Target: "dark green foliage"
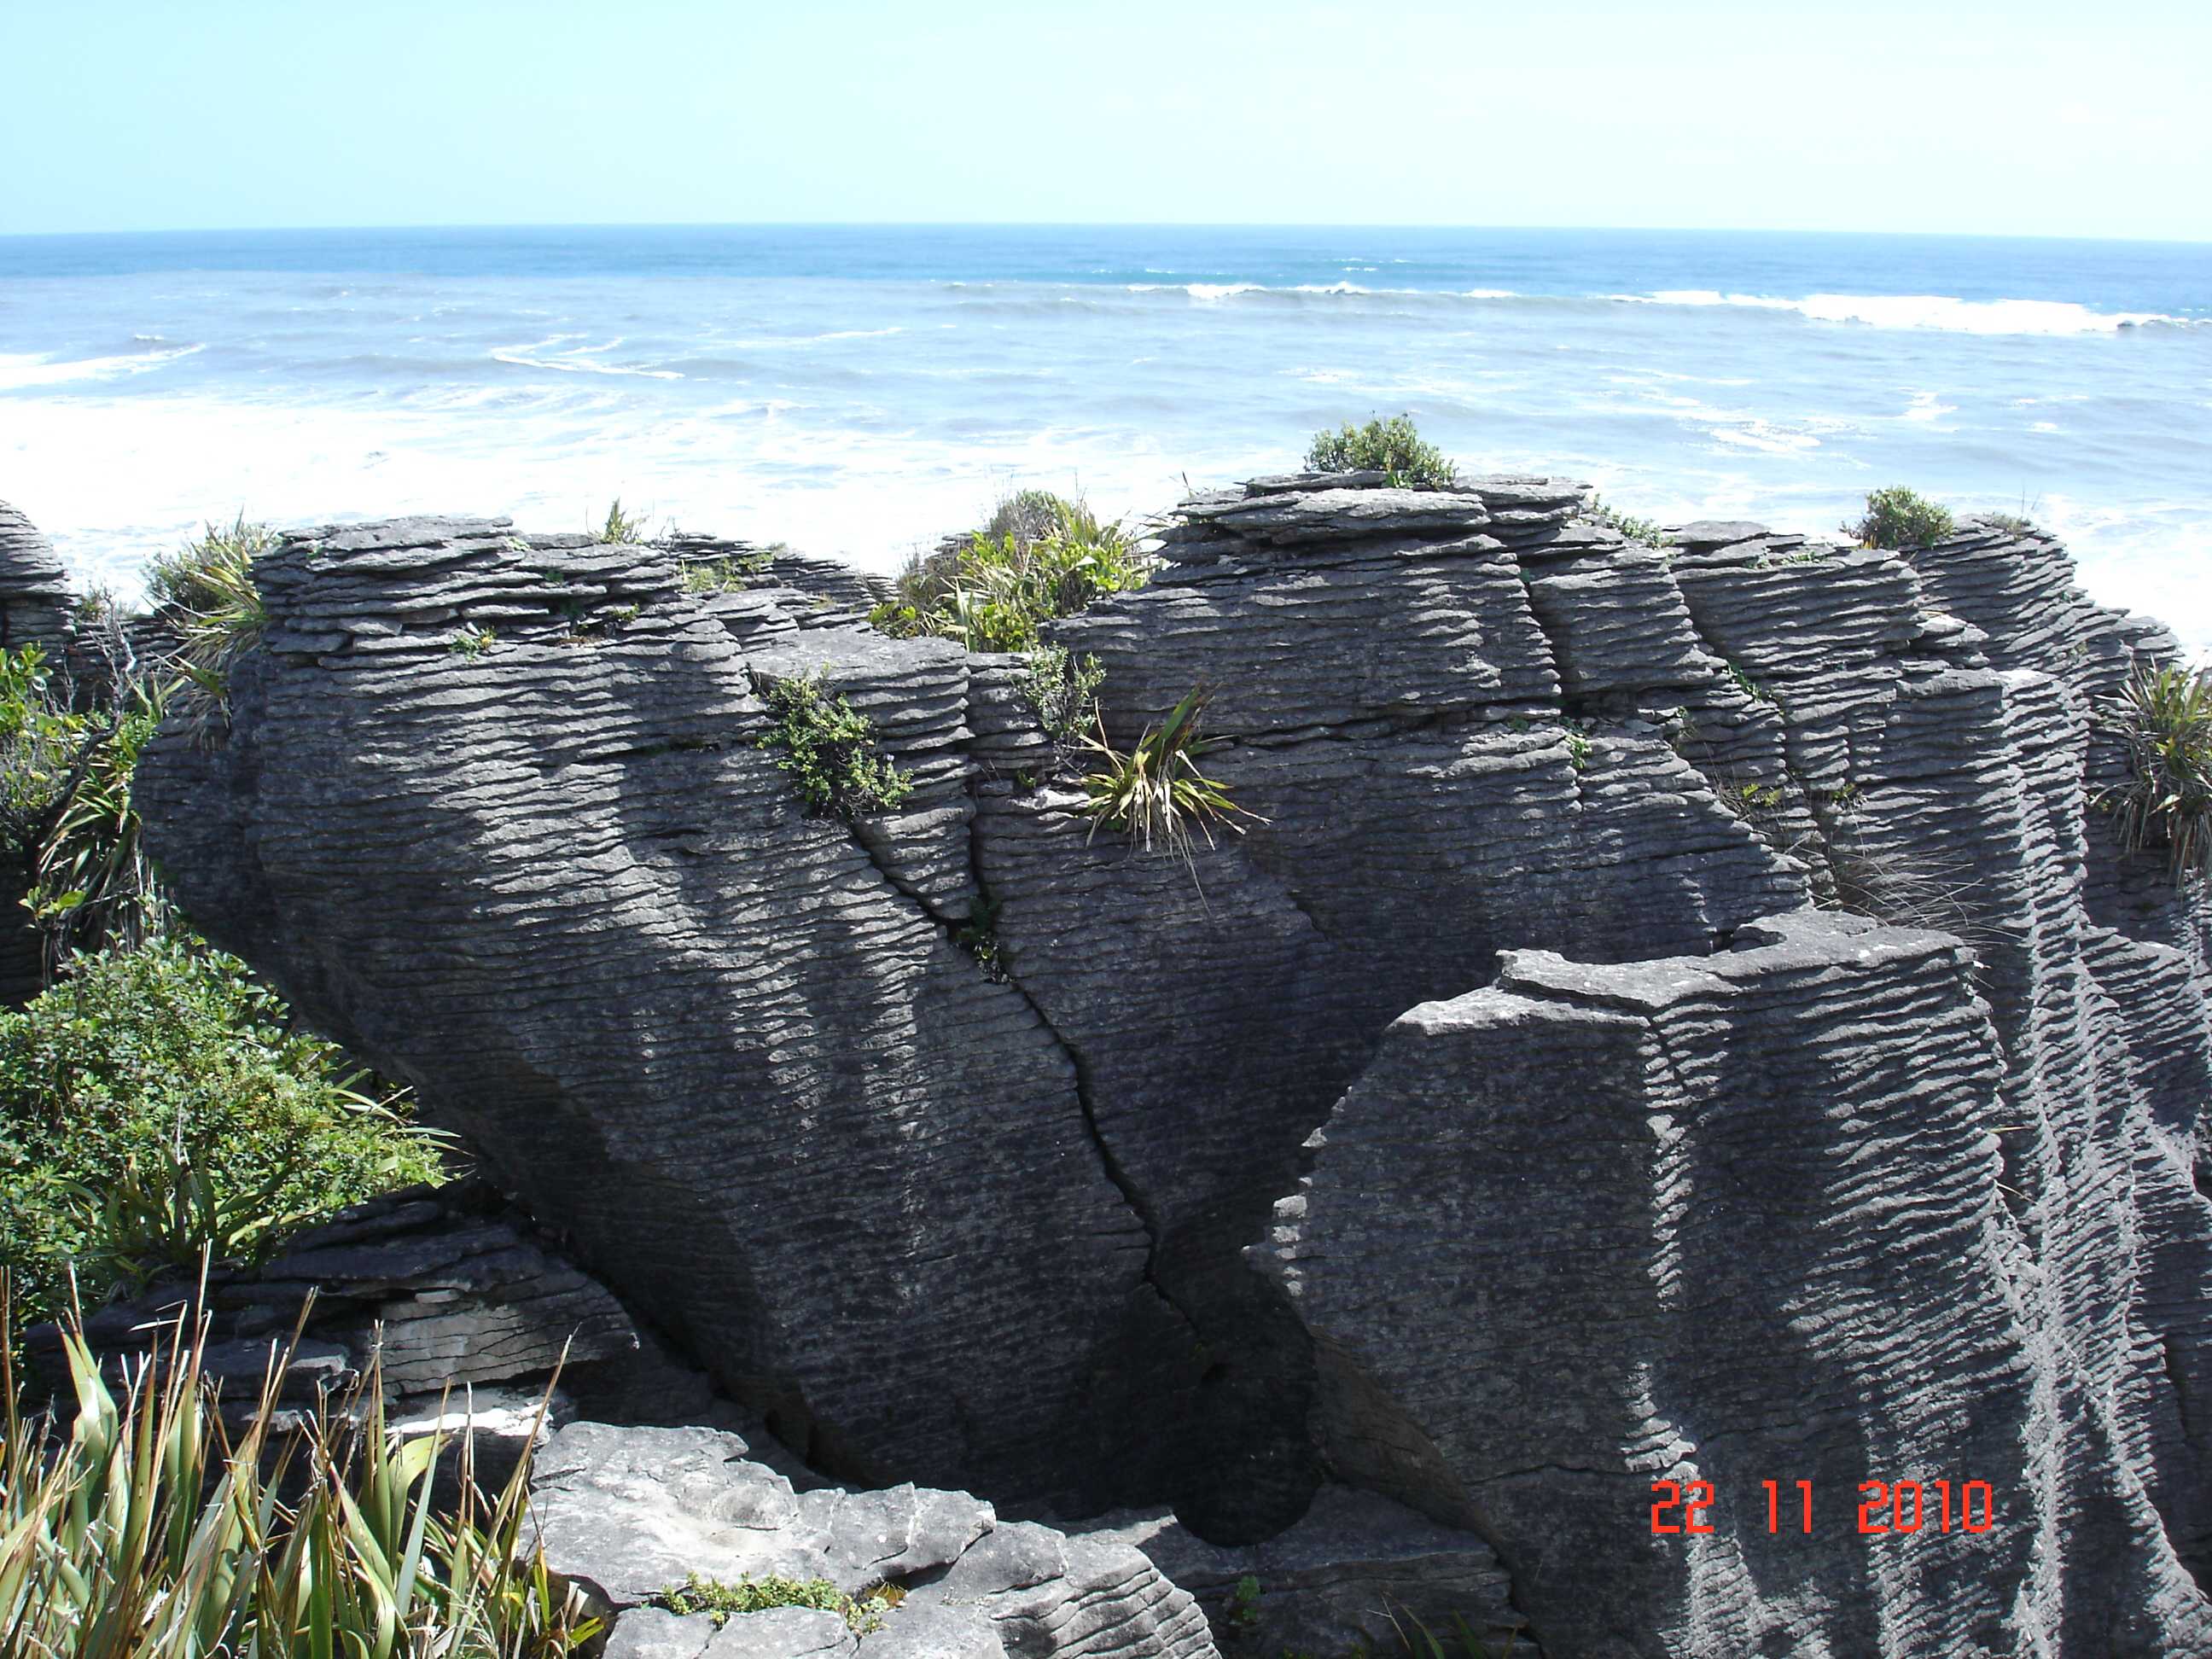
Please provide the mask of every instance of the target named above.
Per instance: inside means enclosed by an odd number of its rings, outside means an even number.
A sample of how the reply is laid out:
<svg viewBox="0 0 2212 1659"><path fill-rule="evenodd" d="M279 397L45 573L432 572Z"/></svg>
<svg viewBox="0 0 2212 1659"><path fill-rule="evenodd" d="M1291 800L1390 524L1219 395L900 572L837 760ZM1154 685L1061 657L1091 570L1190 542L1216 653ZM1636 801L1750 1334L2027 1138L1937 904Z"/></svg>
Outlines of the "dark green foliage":
<svg viewBox="0 0 2212 1659"><path fill-rule="evenodd" d="M437 1141L410 1124L398 1097L364 1092L367 1079L335 1047L290 1025L288 1009L234 958L177 939L154 939L137 949L77 957L68 975L20 1011L0 1011L0 1264L13 1270L20 1322L53 1315L63 1304L72 1264L88 1304L167 1267L190 1267L206 1244L222 1259L254 1260L307 1219L393 1188L439 1178Z"/></svg>
<svg viewBox="0 0 2212 1659"><path fill-rule="evenodd" d="M1667 545L1672 539L1656 520L1628 514L1606 502L1601 496L1594 495L1583 513L1588 519L1613 529L1628 540L1654 545Z"/></svg>
<svg viewBox="0 0 2212 1659"><path fill-rule="evenodd" d="M1094 656L1086 655L1078 661L1065 647L1045 647L1033 653L1020 690L1048 736L1064 749L1077 744L1097 720L1097 694L1104 681L1104 669Z"/></svg>
<svg viewBox="0 0 2212 1659"><path fill-rule="evenodd" d="M268 525L245 521L241 512L228 528L208 522L201 538L172 554L156 554L149 562L145 580L149 598L157 607L200 612L219 609L234 600L236 587L232 575L281 544L282 537Z"/></svg>
<svg viewBox="0 0 2212 1659"><path fill-rule="evenodd" d="M64 690L53 684L42 653L33 646L0 654L0 838L30 888L27 902L48 938L50 957L94 947L111 938L135 943L144 933L157 897L131 798L132 777L139 755L158 729L170 694L171 684L141 678L123 685L116 706L86 713L72 708Z"/></svg>
<svg viewBox="0 0 2212 1659"><path fill-rule="evenodd" d="M2212 874L2212 669L2139 668L2123 693L2099 708L2100 725L2124 746L2131 776L2127 783L2100 793L2098 805L2116 816L2124 842L2130 852L2165 848L2171 875L2178 885L2192 875Z"/></svg>
<svg viewBox="0 0 2212 1659"><path fill-rule="evenodd" d="M768 574L777 554L789 550L780 542L741 556L726 556L688 561L682 567L681 580L684 591L697 595L737 592L748 587L754 580Z"/></svg>
<svg viewBox="0 0 2212 1659"><path fill-rule="evenodd" d="M848 820L896 809L911 792L912 780L877 749L872 726L842 696L826 691L817 678L765 681L758 688L774 722L757 745L770 751L815 815L833 815Z"/></svg>
<svg viewBox="0 0 2212 1659"><path fill-rule="evenodd" d="M204 722L226 709L229 672L237 659L258 643L268 620L266 608L250 572L254 561L279 544L283 538L266 526L245 522L241 514L228 529L210 524L202 538L173 555L155 556L147 577L149 593L179 637L173 665L184 676L196 716Z"/></svg>
<svg viewBox="0 0 2212 1659"><path fill-rule="evenodd" d="M996 931L996 919L1000 906L998 901L986 900L981 902L968 921L953 930L953 943L976 958L987 977L997 982L1006 982L1009 977L1001 957L1000 940Z"/></svg>
<svg viewBox="0 0 2212 1659"><path fill-rule="evenodd" d="M1214 825L1242 835L1241 818L1267 822L1234 803L1224 784L1201 773L1196 762L1217 744L1200 735L1200 719L1210 693L1195 688L1179 702L1160 725L1148 728L1133 750L1125 755L1111 747L1102 728L1084 744L1098 759L1099 768L1081 781L1087 798L1080 811L1093 818L1093 836L1100 824L1123 831L1139 851L1164 850L1191 861L1194 824L1212 846Z"/></svg>
<svg viewBox="0 0 2212 1659"><path fill-rule="evenodd" d="M1955 522L1951 512L1909 489L1896 487L1871 491L1866 498L1867 510L1861 520L1843 527L1867 547L1893 550L1924 548L1954 533Z"/></svg>
<svg viewBox="0 0 2212 1659"><path fill-rule="evenodd" d="M1024 491L1001 503L986 526L962 541L912 560L897 580L896 598L871 611L871 623L896 638L928 635L956 640L970 651L1018 652L1036 648L1042 624L1080 611L1099 596L1142 586L1151 567L1117 526L1102 523L1086 505L1040 491Z"/></svg>
<svg viewBox="0 0 2212 1659"><path fill-rule="evenodd" d="M624 514L620 499L617 497L611 502L605 520L590 532L597 542L609 544L641 543L645 538L647 522L644 516Z"/></svg>
<svg viewBox="0 0 2212 1659"><path fill-rule="evenodd" d="M854 1632L866 1634L881 1628L883 1610L903 1599L903 1590L895 1586L881 1585L858 1596L848 1595L827 1578L797 1579L778 1575L747 1576L732 1583L693 1573L688 1574L684 1585L669 1587L660 1593L660 1603L677 1614L708 1613L718 1628L732 1616L791 1607L818 1609L838 1613Z"/></svg>
<svg viewBox="0 0 2212 1659"><path fill-rule="evenodd" d="M1455 468L1439 449L1421 438L1410 416L1401 414L1387 419L1376 418L1358 428L1348 422L1337 430L1317 432L1305 456L1305 468L1315 472L1383 471L1393 485L1444 487L1452 483Z"/></svg>

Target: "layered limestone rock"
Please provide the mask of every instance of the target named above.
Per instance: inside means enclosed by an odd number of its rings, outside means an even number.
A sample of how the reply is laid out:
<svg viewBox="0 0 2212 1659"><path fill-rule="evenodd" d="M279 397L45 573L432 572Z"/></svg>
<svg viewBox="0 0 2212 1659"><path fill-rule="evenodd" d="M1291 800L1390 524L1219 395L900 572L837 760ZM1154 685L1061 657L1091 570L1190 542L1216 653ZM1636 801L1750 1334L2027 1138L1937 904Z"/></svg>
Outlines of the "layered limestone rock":
<svg viewBox="0 0 2212 1659"><path fill-rule="evenodd" d="M256 568L271 619L209 742L165 736L142 774L151 839L194 919L478 1146L489 1169L617 1289L824 1468L1080 1513L1168 1504L1222 1574L1241 1550L1316 1587L1332 1567L1288 1540L1347 1485L1419 1513L1474 1601L1502 1563L1516 1613L1549 1654L2189 1653L2205 1643L2208 1208L2195 1180L2212 1069L2201 905L2110 837L2091 802L2116 763L2095 707L2171 639L2080 600L2056 544L1989 523L1904 556L1717 522L1651 547L1581 518L1581 487L1547 478L1463 478L1439 490L1346 474L1265 480L1195 498L1168 522L1153 580L1056 625L1055 641L1103 665L1103 724L1125 749L1194 685L1211 687L1205 767L1250 815L1179 857L1140 854L1089 817L1026 692L1027 664L860 627L866 582L706 538L655 550L519 536L502 522L417 520L297 534ZM766 750L766 695L801 678L848 697L915 786L890 816L811 817ZM1855 1530L1859 1481L1988 1482L1997 1524L1882 1539ZM1711 1483L1712 1533L1653 1534L1651 1482ZM1815 1532L1766 1531L1765 1481L1814 1483ZM1394 1583L1391 1551L1345 1532L1342 1583Z"/></svg>
<svg viewBox="0 0 2212 1659"><path fill-rule="evenodd" d="M796 1491L787 1479L750 1458L744 1437L702 1429L625 1429L583 1421L562 1429L538 1455L532 1474L534 1519L550 1565L616 1615L606 1659L791 1659L811 1654L906 1659L1217 1659L1206 1620L1189 1595L1169 1582L1136 1547L1118 1538L1070 1536L1036 1523L1001 1522L992 1505L963 1492L915 1489ZM899 1599L872 1620L849 1621L836 1612L789 1607L717 1620L704 1613L674 1614L661 1604L692 1576L733 1586L749 1579L826 1580L849 1597L892 1586Z"/></svg>

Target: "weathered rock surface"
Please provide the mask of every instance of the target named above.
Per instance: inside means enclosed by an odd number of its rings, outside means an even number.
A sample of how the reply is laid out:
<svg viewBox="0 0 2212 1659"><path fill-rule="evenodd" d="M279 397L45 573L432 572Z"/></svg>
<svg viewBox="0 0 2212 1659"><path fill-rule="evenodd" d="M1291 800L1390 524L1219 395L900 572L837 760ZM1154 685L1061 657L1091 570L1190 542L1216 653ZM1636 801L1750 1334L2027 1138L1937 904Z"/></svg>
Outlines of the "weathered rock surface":
<svg viewBox="0 0 2212 1659"><path fill-rule="evenodd" d="M992 1506L963 1492L916 1489L795 1491L788 1480L749 1458L744 1437L702 1429L623 1429L583 1421L562 1429L538 1455L533 1471L533 1511L549 1563L617 1613L614 1651L785 1658L818 1651L915 1659L1057 1658L1214 1659L1206 1620L1190 1596L1167 1581L1134 1544L1114 1537L1070 1536L1034 1523L1001 1523ZM827 1579L848 1595L892 1584L905 1593L875 1630L854 1634L838 1614L791 1608L729 1618L719 1632L704 1614L676 1619L650 1605L693 1575L732 1585L746 1578Z"/></svg>
<svg viewBox="0 0 2212 1659"><path fill-rule="evenodd" d="M392 1421L404 1425L468 1418L477 1433L516 1451L537 1425L541 1405L553 1425L582 1412L643 1422L701 1422L735 1417L700 1373L674 1363L603 1286L577 1270L529 1222L482 1184L468 1180L439 1188L415 1188L358 1205L301 1234L259 1267L215 1267L205 1279L161 1284L98 1310L86 1322L88 1345L118 1376L178 1326L206 1321L205 1374L222 1383L227 1407L248 1410L273 1359L291 1354L283 1397L305 1405L321 1389L342 1394L362 1380L374 1355ZM67 1386L57 1333L43 1326L27 1333L27 1347L57 1388Z"/></svg>
<svg viewBox="0 0 2212 1659"><path fill-rule="evenodd" d="M1053 629L1106 666L1103 721L1124 746L1194 684L1214 686L1206 765L1255 817L1178 861L1093 830L1024 696L1024 665L855 627L867 585L776 561L763 587L687 592L676 552L514 535L504 523L422 520L299 534L258 567L271 625L233 678L228 727L204 747L166 736L142 775L154 842L197 921L481 1147L488 1166L598 1273L823 1467L877 1485L905 1479L1075 1513L1170 1504L1196 1547L1271 1552L1304 1605L1341 1614L1327 1583L1464 1583L1470 1616L1500 1611L1472 1546L1398 1581L1388 1547L1300 1520L1348 1484L1414 1510L1443 1537L1486 1540L1547 1654L2175 1654L2207 1650L2212 1224L2199 1173L2212 1079L2204 905L2111 840L2091 801L2118 765L2096 706L2171 637L2081 600L2057 544L1986 523L1905 556L1721 523L1650 548L1580 518L1581 489L1553 479L1463 478L1439 491L1342 477L1269 479L1197 498L1163 532L1158 576ZM763 687L802 674L850 696L917 783L896 816L809 818L759 742ZM1859 1481L1989 1482L1997 1524L1883 1539L1856 1531ZM1712 1483L1711 1534L1653 1534L1652 1481ZM1765 1480L1815 1483L1814 1534L1765 1531ZM945 1583L1022 1537L1001 1525L969 1547Z"/></svg>
<svg viewBox="0 0 2212 1659"><path fill-rule="evenodd" d="M1167 1512L1110 1515L1079 1525L1087 1538L1116 1538L1139 1547L1158 1569L1204 1606L1232 1652L1262 1655L1308 1654L1334 1659L1363 1642L1388 1650L1394 1620L1409 1633L1415 1622L1455 1643L1459 1620L1480 1640L1499 1652L1526 1639L1526 1620L1510 1605L1510 1581L1488 1544L1473 1534L1443 1526L1375 1493L1332 1484L1321 1489L1306 1515L1291 1529L1258 1544L1238 1547L1209 1545ZM1257 1589L1249 1599L1238 1595L1246 1579Z"/></svg>

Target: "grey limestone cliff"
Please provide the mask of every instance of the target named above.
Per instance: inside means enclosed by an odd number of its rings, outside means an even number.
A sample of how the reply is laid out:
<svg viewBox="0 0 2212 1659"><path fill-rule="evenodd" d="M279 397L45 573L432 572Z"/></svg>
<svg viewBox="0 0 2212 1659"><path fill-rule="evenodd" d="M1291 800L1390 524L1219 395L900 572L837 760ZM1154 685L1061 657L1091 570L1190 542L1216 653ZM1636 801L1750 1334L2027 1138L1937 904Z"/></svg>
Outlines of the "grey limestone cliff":
<svg viewBox="0 0 2212 1659"><path fill-rule="evenodd" d="M256 568L271 619L210 733L165 735L143 775L152 840L194 919L479 1147L489 1170L629 1301L820 1468L847 1478L971 1488L1014 1513L1172 1506L1203 1574L1274 1551L1321 1620L1329 1583L1454 1583L1553 1655L2191 1653L2209 1646L2211 1217L2197 1179L2212 1075L2203 905L2112 840L2092 799L2121 763L2094 707L2172 638L2083 599L2055 542L1975 520L1939 546L1894 554L1718 522L1645 546L1583 517L1583 489L1554 478L1470 478L1420 491L1349 475L1267 479L1194 498L1168 520L1154 580L1056 625L1057 641L1104 665L1103 724L1125 746L1194 684L1212 686L1206 766L1256 817L1178 861L1097 832L1020 691L1021 663L867 630L866 580L778 554L731 591L690 592L680 567L742 544L613 549L478 520L419 520L298 532ZM766 690L805 676L848 695L916 787L890 816L811 817L763 749ZM1860 1481L1988 1482L1998 1524L1881 1538L1855 1529ZM1435 1569L1341 1528L1341 1575L1296 1529L1351 1502L1419 1516ZM1711 1483L1712 1533L1654 1534L1652 1482ZM1814 1483L1814 1533L1767 1533L1762 1481ZM960 948L988 924L995 973Z"/></svg>

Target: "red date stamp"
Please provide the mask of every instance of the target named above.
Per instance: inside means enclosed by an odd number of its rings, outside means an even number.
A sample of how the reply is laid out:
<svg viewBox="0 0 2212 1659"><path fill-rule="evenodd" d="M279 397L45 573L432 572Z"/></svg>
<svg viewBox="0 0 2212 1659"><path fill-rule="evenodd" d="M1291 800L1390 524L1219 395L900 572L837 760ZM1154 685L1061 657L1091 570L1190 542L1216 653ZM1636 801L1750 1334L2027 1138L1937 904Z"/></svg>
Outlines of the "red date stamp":
<svg viewBox="0 0 2212 1659"><path fill-rule="evenodd" d="M1859 1484L1856 1531L1869 1535L1990 1531L1995 1524L1994 1490L1989 1482L1971 1480L1955 1487L1949 1480L1882 1481L1871 1480ZM1709 1514L1717 1501L1715 1486L1705 1481L1654 1480L1650 1525L1652 1534L1711 1534L1717 1530ZM1814 1531L1814 1483L1800 1480L1792 1483L1763 1480L1765 1528L1771 1534L1787 1531L1809 1534Z"/></svg>

